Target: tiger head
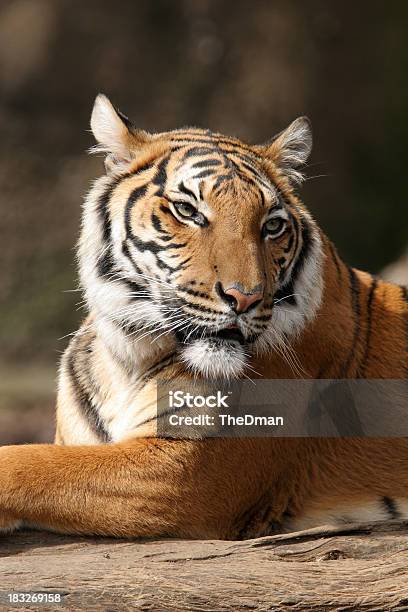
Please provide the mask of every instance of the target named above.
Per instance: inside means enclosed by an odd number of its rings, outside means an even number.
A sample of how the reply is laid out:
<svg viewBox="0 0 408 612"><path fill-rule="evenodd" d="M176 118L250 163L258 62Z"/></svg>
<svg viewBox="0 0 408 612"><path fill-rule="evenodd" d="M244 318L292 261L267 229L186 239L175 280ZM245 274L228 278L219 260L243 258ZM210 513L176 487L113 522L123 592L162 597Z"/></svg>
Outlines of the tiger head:
<svg viewBox="0 0 408 612"><path fill-rule="evenodd" d="M195 372L208 376L236 377L242 374L253 353L283 349L315 315L322 297L322 253L320 233L315 223L295 194L295 186L302 181L301 169L311 151L311 132L308 120L301 117L265 145L250 146L237 139L203 129L185 128L153 135L139 130L103 96L98 95L92 112L91 127L98 144L93 150L106 153L106 175L96 181L86 200L79 254L81 279L88 303L104 333L126 335L126 343L159 342L161 338L171 339L182 360Z"/></svg>

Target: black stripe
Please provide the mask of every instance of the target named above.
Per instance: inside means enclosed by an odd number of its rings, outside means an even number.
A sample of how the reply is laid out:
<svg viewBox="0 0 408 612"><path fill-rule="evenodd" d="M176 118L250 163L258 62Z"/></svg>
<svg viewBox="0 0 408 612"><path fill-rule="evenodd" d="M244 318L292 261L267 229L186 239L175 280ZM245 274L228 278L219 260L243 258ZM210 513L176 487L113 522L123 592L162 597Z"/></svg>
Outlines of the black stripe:
<svg viewBox="0 0 408 612"><path fill-rule="evenodd" d="M171 217L175 218L170 208L169 207L162 204L160 204L160 211L171 216Z"/></svg>
<svg viewBox="0 0 408 612"><path fill-rule="evenodd" d="M125 284L132 293L131 298L130 296L131 301L142 300L146 300L146 296L139 296L138 293L144 290L144 286L133 280L125 278L127 279L120 279L119 282ZM135 270L137 275L143 275L142 271L133 260L130 254L128 246L124 241L122 245L122 250L123 254L127 257Z"/></svg>
<svg viewBox="0 0 408 612"><path fill-rule="evenodd" d="M146 301L146 296L138 296L137 294L138 292L143 290L143 287L134 281L127 279L125 279L120 282L122 282L131 290L132 294L130 298L132 302L133 301L139 300Z"/></svg>
<svg viewBox="0 0 408 612"><path fill-rule="evenodd" d="M300 240L301 234L301 230L299 222L295 216L291 215L291 218L293 226L293 230L291 234L291 239L289 239L288 246L288 252L291 250L293 251L293 259L297 256L298 252L298 248ZM287 290L283 291L284 287L279 290L282 297L291 293L293 293L293 283L292 285L292 291ZM279 281L282 281L286 274L287 268L280 270L279 277ZM292 279L289 279L287 284L290 285ZM289 244L291 248L289 250ZM289 285L289 289L291 288ZM280 299L280 297L277 298Z"/></svg>
<svg viewBox="0 0 408 612"><path fill-rule="evenodd" d="M128 245L125 239L122 243L122 251L123 255L129 259L133 266L137 274L141 275L142 271L137 265L134 261L130 253Z"/></svg>
<svg viewBox="0 0 408 612"><path fill-rule="evenodd" d="M147 250L151 252L156 256L155 259L156 263L160 269L165 269L169 267L157 258L157 254L161 251L161 247L157 243L152 241L144 242L140 239L133 235L128 236L128 238L139 251L143 252ZM133 259L127 246L127 253L126 253L130 260L134 263Z"/></svg>
<svg viewBox="0 0 408 612"><path fill-rule="evenodd" d="M102 225L102 230L103 240L106 244L110 241L111 233L111 223L109 207L109 203L112 195L117 186L125 179L129 178L130 174L126 174L116 178L107 188L98 199L96 209Z"/></svg>
<svg viewBox="0 0 408 612"><path fill-rule="evenodd" d="M180 292L197 297L206 299L210 299L210 295L206 293L198 291L185 287L180 287L176 289L178 290L176 291Z"/></svg>
<svg viewBox="0 0 408 612"><path fill-rule="evenodd" d="M288 304L294 305L297 303L296 298L293 294L295 293L295 285L301 271L310 251L312 241L310 229L306 221L304 220L301 234L302 236L302 246L293 267L289 281L275 293L274 298L275 301L279 300L284 301ZM293 219L297 227L298 225L297 220ZM297 230L294 235L298 235Z"/></svg>
<svg viewBox="0 0 408 612"><path fill-rule="evenodd" d="M160 218L157 216L155 212L151 212L151 222L154 229L159 233L164 233L167 235L169 234L164 230L163 230Z"/></svg>
<svg viewBox="0 0 408 612"><path fill-rule="evenodd" d="M111 247L103 253L99 258L97 262L97 271L100 276L117 283L125 285L134 293L141 290L142 286L132 280L118 277L115 277L114 272L114 264L112 251ZM135 263L130 255L128 247L125 241L122 244L122 252L131 262L137 274L141 274L142 272ZM132 300L137 299L142 299L132 294Z"/></svg>
<svg viewBox="0 0 408 612"><path fill-rule="evenodd" d="M246 162L251 166L259 162L262 158L257 154L251 150L223 150L222 148L222 152L226 155L232 155L242 161ZM253 167L256 168L256 166Z"/></svg>
<svg viewBox="0 0 408 612"><path fill-rule="evenodd" d="M301 225L297 217L291 214L290 213L290 218L291 218L294 229L293 236L294 234L294 243L293 252L295 255L298 253L299 245L301 239L302 233Z"/></svg>
<svg viewBox="0 0 408 612"><path fill-rule="evenodd" d="M87 392L84 388L77 374L75 366L75 351L70 351L68 358L68 370L72 385L75 397L82 411L84 417L92 430L101 441L105 443L110 442L110 436L101 419L97 408L93 403Z"/></svg>
<svg viewBox="0 0 408 612"><path fill-rule="evenodd" d="M99 276L103 277L107 277L111 275L113 271L114 264L113 259L113 255L110 247L98 258L97 265L97 271Z"/></svg>
<svg viewBox="0 0 408 612"><path fill-rule="evenodd" d="M171 249L179 249L185 247L187 243L170 243L165 245L161 245L156 242L152 240L148 241L144 241L136 236L132 235L129 237L134 245L139 251L143 252L147 250L151 252L156 255L161 252Z"/></svg>
<svg viewBox="0 0 408 612"><path fill-rule="evenodd" d="M120 331L124 333L127 336L135 336L142 331L143 331L143 327L141 324L135 323L124 323L123 321L112 319L112 323L116 325Z"/></svg>
<svg viewBox="0 0 408 612"><path fill-rule="evenodd" d="M245 159L246 156L239 155L235 156L238 157L241 161L241 166L243 167L251 173L258 177L258 175L262 181L263 177L259 175L259 172L257 168L251 163Z"/></svg>
<svg viewBox="0 0 408 612"><path fill-rule="evenodd" d="M193 177L195 179L205 178L214 174L215 170L213 169L207 169L203 170Z"/></svg>
<svg viewBox="0 0 408 612"><path fill-rule="evenodd" d="M172 137L171 140L172 143L185 143L185 146L193 145L198 144L206 144L216 148L220 143L227 144L230 146L238 146L235 141L221 140L217 138L211 137L213 136L206 137L199 135L199 137L191 137L193 138L185 137Z"/></svg>
<svg viewBox="0 0 408 612"><path fill-rule="evenodd" d="M352 342L347 359L343 367L343 372L341 378L347 378L351 364L355 356L355 352L361 329L361 312L359 300L360 294L360 288L357 276L353 268L348 267L350 290L351 307L353 312L354 326Z"/></svg>
<svg viewBox="0 0 408 612"><path fill-rule="evenodd" d="M164 358L159 362L147 370L144 375L140 378L138 383L136 387L136 392L140 392L151 380L167 367L172 364L176 362L177 353L172 353L172 354ZM157 413L152 417L150 417L139 423L138 424L138 428L151 422L157 420L158 415ZM167 416L167 413L160 413L161 417Z"/></svg>
<svg viewBox="0 0 408 612"><path fill-rule="evenodd" d="M227 167L232 169L232 170L235 174L239 173L240 169L236 161L235 161L228 155L224 152L223 151L223 156L224 162Z"/></svg>
<svg viewBox="0 0 408 612"><path fill-rule="evenodd" d="M210 147L197 147L193 146L193 147L187 150L183 156L182 160L183 162L190 157L195 156L206 155L213 154L217 152L216 148L214 146Z"/></svg>
<svg viewBox="0 0 408 612"><path fill-rule="evenodd" d="M395 500L387 496L382 497L382 502L387 511L389 515L392 519L397 519L401 518L401 516L398 510L396 505Z"/></svg>
<svg viewBox="0 0 408 612"><path fill-rule="evenodd" d="M166 270L172 274L182 269L185 263L191 259L191 257L177 265L173 267L166 264L163 260L158 257L159 253L171 249L177 249L185 247L187 243L171 243L164 245L160 245L153 241L144 241L134 235L127 237L131 240L133 244L140 252L149 251L155 255L155 261L157 266L162 270ZM132 257L129 258L133 261Z"/></svg>
<svg viewBox="0 0 408 612"><path fill-rule="evenodd" d="M271 318L271 314L267 315L260 315L252 317L252 320L259 321L269 321Z"/></svg>
<svg viewBox="0 0 408 612"><path fill-rule="evenodd" d="M155 364L144 373L140 378L137 383L136 391L138 392L153 378L169 365L170 365L176 361L176 351L165 357ZM139 425L146 423L144 422Z"/></svg>
<svg viewBox="0 0 408 612"><path fill-rule="evenodd" d="M206 168L210 166L218 166L222 164L222 163L219 159L209 158L194 163L191 167L194 168Z"/></svg>
<svg viewBox="0 0 408 612"><path fill-rule="evenodd" d="M240 172L238 167L236 174L239 178L239 180L244 182L252 187L257 187L259 190L259 187L256 182L252 179L249 178Z"/></svg>
<svg viewBox="0 0 408 612"><path fill-rule="evenodd" d="M183 302L186 307L190 307L194 310L196 310L200 312L207 313L215 315L226 314L222 311L221 311L199 304L186 300L180 296L179 299Z"/></svg>
<svg viewBox="0 0 408 612"><path fill-rule="evenodd" d="M361 370L363 379L365 377L364 375L367 364L369 354L372 323L372 304L374 296L375 291L378 285L378 280L374 277L372 277L372 280L368 295L367 302L367 320L366 339L364 355L362 362Z"/></svg>
<svg viewBox="0 0 408 612"><path fill-rule="evenodd" d="M130 236L131 240L135 246L139 251L150 251L156 255L162 251L166 251L170 249L181 249L188 244L185 242L172 242L168 244L163 245L159 244L153 240L146 241L142 240L136 236Z"/></svg>
<svg viewBox="0 0 408 612"><path fill-rule="evenodd" d="M277 201L275 202L269 207L268 214L279 211L285 208L284 206L282 197L279 194Z"/></svg>
<svg viewBox="0 0 408 612"><path fill-rule="evenodd" d="M132 235L131 224L131 212L133 207L137 200L143 197L147 193L148 183L134 189L133 190L128 198L126 205L125 212L125 226L128 237Z"/></svg>
<svg viewBox="0 0 408 612"><path fill-rule="evenodd" d="M109 210L108 205L112 194L116 187L121 181L123 177L119 177L113 181L98 199L96 209L102 225L102 230L103 240L106 244L110 239L111 225Z"/></svg>
<svg viewBox="0 0 408 612"><path fill-rule="evenodd" d="M408 304L408 287L400 285L399 287L400 287L402 297L403 301L407 302Z"/></svg>
<svg viewBox="0 0 408 612"><path fill-rule="evenodd" d="M271 190L272 186L265 181L264 177L260 175L258 169L253 166L249 163L245 161L241 161L241 166L243 167L253 176L254 180L258 181L260 184L268 190ZM241 158L244 156L238 156L237 154L237 157Z"/></svg>
<svg viewBox="0 0 408 612"><path fill-rule="evenodd" d="M117 186L125 179L129 177L129 173L125 175L117 178L112 182L98 199L96 209L102 226L103 252L97 262L97 270L100 276L105 277L112 273L114 263L112 250L111 237L111 223L109 207L109 203L112 195Z"/></svg>
<svg viewBox="0 0 408 612"><path fill-rule="evenodd" d="M222 310L220 310L192 302L185 298L181 295L178 295L178 299L181 305L183 305L187 307L192 307L192 308L202 312L214 314L216 315L225 314Z"/></svg>
<svg viewBox="0 0 408 612"><path fill-rule="evenodd" d="M122 121L126 126L129 130L135 129L130 119L115 106L115 108L114 106L116 112Z"/></svg>
<svg viewBox="0 0 408 612"><path fill-rule="evenodd" d="M260 189L256 181L243 174L241 166L236 162L225 152L221 151L226 169L230 171L222 175L219 175L215 182L213 187L214 191L218 189L221 183L226 180L232 179L235 177L239 177L239 179L252 187L256 187ZM261 179L257 180L269 189L271 187L263 183ZM239 155L233 154L237 157L243 157Z"/></svg>
<svg viewBox="0 0 408 612"><path fill-rule="evenodd" d="M233 173L229 172L230 173L219 175L217 178L213 186L213 190L215 191L225 181L233 179L234 176Z"/></svg>
<svg viewBox="0 0 408 612"><path fill-rule="evenodd" d="M164 192L165 185L167 180L167 167L169 160L169 156L167 156L158 164L157 171L155 175L152 180L153 184L158 186L158 190L156 192L156 196L162 196Z"/></svg>
<svg viewBox="0 0 408 612"><path fill-rule="evenodd" d="M195 200L197 200L196 195L190 190L185 186L183 182L181 182L178 186L179 191L191 197Z"/></svg>
<svg viewBox="0 0 408 612"><path fill-rule="evenodd" d="M192 257L190 256L189 256L181 262L180 263L178 266L172 269L172 274L184 268L187 263L191 261Z"/></svg>
<svg viewBox="0 0 408 612"><path fill-rule="evenodd" d="M291 243L293 254L294 259L300 252L298 254L298 249L300 241L301 235L301 229L300 224L298 220L295 216L291 214L290 216L292 221L293 226L293 230L291 236L294 240L288 242ZM280 280L284 277L286 273L286 269L282 269L278 279ZM286 294L293 293L293 289L291 292L286 292ZM290 278L288 282L290 283ZM288 247L289 249L289 244Z"/></svg>
<svg viewBox="0 0 408 612"><path fill-rule="evenodd" d="M255 157L261 157L247 145L238 140L229 139L224 137L222 138L215 137L213 138L177 138L171 138L171 142L177 143L186 142L186 146L190 145L201 144L206 144L211 146L215 148L222 148L222 150L229 152L237 151L237 152L249 153ZM230 149L224 149L224 147L230 147Z"/></svg>

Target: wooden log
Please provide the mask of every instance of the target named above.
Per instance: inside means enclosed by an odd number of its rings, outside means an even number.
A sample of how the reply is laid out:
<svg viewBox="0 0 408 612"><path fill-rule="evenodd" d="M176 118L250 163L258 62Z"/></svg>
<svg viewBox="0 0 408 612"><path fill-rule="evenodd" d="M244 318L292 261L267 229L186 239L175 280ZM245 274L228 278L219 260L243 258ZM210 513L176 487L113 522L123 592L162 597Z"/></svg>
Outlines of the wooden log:
<svg viewBox="0 0 408 612"><path fill-rule="evenodd" d="M41 532L27 531L0 537L0 610L56 610L58 605L22 604L8 605L8 593L60 593L64 610L151 610L163 612L186 610L196 612L213 611L284 610L408 610L408 522L392 521L384 523L344 526L340 528L321 528L245 541L119 540L104 538L70 537Z"/></svg>

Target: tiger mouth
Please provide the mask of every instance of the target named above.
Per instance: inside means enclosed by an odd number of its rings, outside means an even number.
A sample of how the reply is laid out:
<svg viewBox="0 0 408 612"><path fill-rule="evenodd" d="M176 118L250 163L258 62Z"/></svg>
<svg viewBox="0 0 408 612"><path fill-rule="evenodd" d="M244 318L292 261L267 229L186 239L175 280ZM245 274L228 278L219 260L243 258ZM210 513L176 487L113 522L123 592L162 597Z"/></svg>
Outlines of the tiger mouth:
<svg viewBox="0 0 408 612"><path fill-rule="evenodd" d="M197 330L192 334L180 332L177 335L180 342L191 342L195 340L200 340L207 339L216 342L223 343L227 342L230 343L238 343L241 345L247 344L248 340L238 327L227 327L229 328L224 328L217 331L213 331L209 330L204 332L201 330Z"/></svg>
<svg viewBox="0 0 408 612"><path fill-rule="evenodd" d="M237 342L240 344L245 344L247 340L246 339L239 328L225 328L213 334L210 334L209 337L221 340L225 340L229 342Z"/></svg>

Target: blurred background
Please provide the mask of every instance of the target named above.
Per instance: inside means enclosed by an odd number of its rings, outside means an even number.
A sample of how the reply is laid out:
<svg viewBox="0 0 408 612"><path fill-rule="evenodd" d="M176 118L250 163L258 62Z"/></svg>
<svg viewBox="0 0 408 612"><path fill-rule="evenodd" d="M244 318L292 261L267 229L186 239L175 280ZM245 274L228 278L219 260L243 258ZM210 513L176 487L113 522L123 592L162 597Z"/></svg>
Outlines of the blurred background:
<svg viewBox="0 0 408 612"><path fill-rule="evenodd" d="M78 235L81 202L91 180L102 172L102 160L85 154L93 142L88 127L93 98L101 90L141 128L160 131L188 124L204 126L255 142L265 141L299 115L307 114L313 122L315 144L302 197L348 263L378 272L402 256L400 267L387 268L386 275L404 276L404 251L408 243L408 214L406 169L408 164L408 50L407 41L408 2L397 0L390 4L379 1L341 2L286 0L119 0L0 0L0 229L1 251L0 282L0 443L39 441L52 439L56 373L59 356L84 313L79 307L80 293L70 292L77 287L74 248Z"/></svg>

